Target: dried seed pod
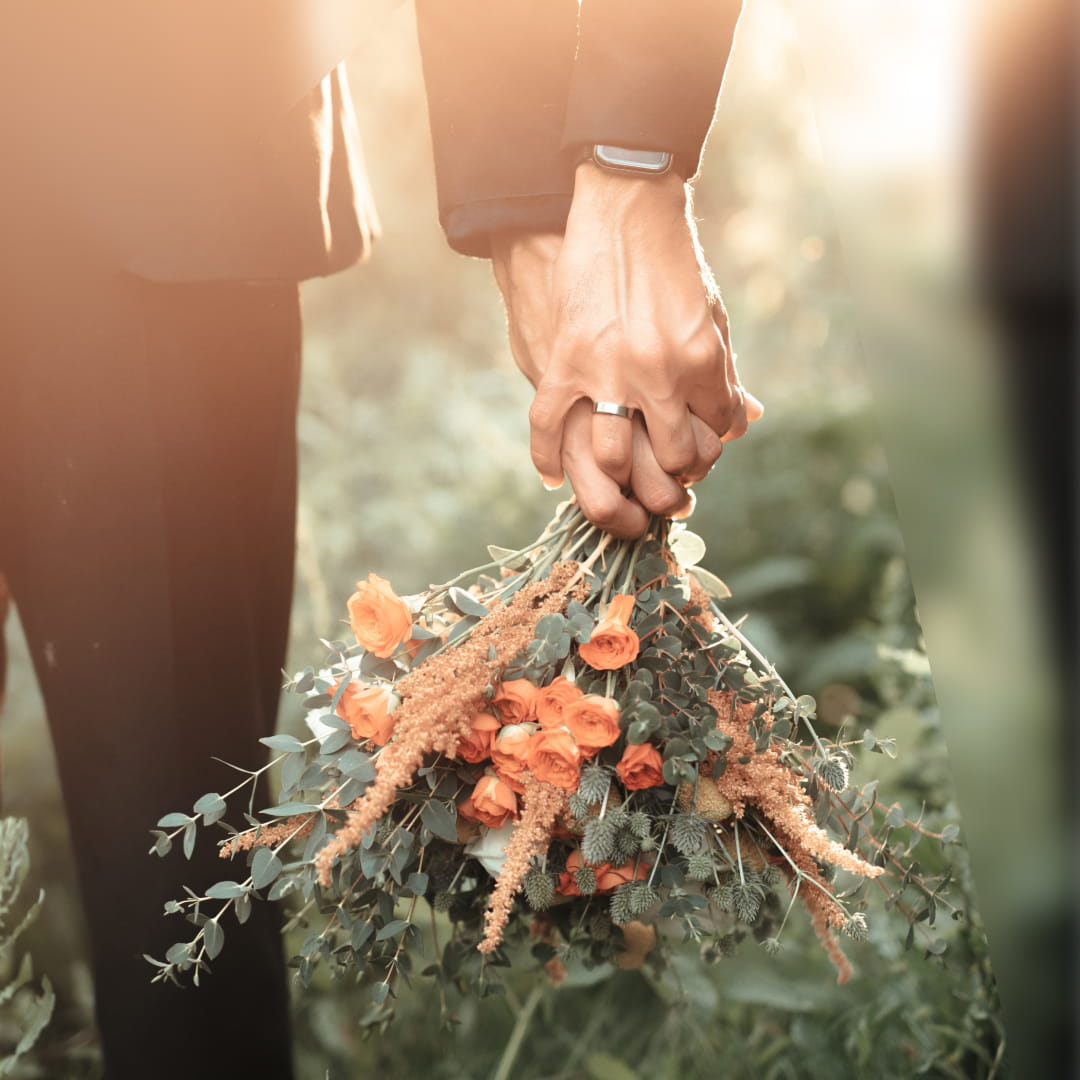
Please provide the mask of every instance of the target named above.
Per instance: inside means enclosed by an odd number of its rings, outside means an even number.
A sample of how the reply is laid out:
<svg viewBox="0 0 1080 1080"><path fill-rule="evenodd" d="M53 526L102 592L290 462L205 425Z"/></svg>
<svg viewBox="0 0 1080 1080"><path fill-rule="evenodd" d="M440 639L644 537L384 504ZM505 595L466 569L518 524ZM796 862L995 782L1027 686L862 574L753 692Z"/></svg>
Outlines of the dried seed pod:
<svg viewBox="0 0 1080 1080"><path fill-rule="evenodd" d="M677 796L679 808L688 811L692 810L708 821L715 823L722 822L731 816L734 809L732 803L718 788L712 777L701 772L698 779L696 797L693 783L683 783L679 785Z"/></svg>

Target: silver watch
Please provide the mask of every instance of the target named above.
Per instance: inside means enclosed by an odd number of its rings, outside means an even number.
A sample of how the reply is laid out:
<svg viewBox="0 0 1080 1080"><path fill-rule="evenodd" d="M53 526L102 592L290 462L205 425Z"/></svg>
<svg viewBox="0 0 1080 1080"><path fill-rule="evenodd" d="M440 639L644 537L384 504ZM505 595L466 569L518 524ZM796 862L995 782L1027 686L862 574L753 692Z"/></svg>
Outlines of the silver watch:
<svg viewBox="0 0 1080 1080"><path fill-rule="evenodd" d="M667 151L645 150L598 144L587 148L580 159L587 160L606 170L642 176L658 176L666 173L672 168L673 154Z"/></svg>

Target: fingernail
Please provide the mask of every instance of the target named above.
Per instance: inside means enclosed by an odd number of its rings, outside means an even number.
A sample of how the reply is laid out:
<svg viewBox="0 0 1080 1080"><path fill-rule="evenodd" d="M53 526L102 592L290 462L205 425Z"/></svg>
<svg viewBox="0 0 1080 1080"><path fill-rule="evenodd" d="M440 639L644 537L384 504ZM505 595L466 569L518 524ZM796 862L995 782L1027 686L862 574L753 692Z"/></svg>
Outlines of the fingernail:
<svg viewBox="0 0 1080 1080"><path fill-rule="evenodd" d="M557 490L561 487L564 481L562 477L555 478L551 477L545 477L542 473L540 478L545 489L550 492Z"/></svg>

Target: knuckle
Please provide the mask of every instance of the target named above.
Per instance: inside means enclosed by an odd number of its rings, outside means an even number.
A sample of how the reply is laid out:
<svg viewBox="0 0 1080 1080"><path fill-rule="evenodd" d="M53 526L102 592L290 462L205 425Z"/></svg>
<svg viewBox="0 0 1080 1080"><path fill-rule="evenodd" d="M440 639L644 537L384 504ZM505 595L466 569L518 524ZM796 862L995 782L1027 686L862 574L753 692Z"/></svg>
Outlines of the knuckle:
<svg viewBox="0 0 1080 1080"><path fill-rule="evenodd" d="M674 445L665 449L663 453L657 453L657 459L664 471L670 475L677 475L690 472L697 463L697 455L694 448L683 445Z"/></svg>
<svg viewBox="0 0 1080 1080"><path fill-rule="evenodd" d="M637 494L643 506L652 513L666 516L679 509L684 503L686 499L685 491L677 485L661 484L650 484Z"/></svg>
<svg viewBox="0 0 1080 1080"><path fill-rule="evenodd" d="M703 333L696 335L688 341L683 350L684 361L688 368L695 373L709 373L723 366L724 351L722 343L716 334Z"/></svg>
<svg viewBox="0 0 1080 1080"><path fill-rule="evenodd" d="M617 500L609 496L593 495L586 498L579 498L580 505L587 518L594 524L604 528L609 528L618 524L620 507Z"/></svg>
<svg viewBox="0 0 1080 1080"><path fill-rule="evenodd" d="M552 395L539 390L529 409L528 415L530 424L534 429L545 432L553 430L556 425L558 414L556 402Z"/></svg>

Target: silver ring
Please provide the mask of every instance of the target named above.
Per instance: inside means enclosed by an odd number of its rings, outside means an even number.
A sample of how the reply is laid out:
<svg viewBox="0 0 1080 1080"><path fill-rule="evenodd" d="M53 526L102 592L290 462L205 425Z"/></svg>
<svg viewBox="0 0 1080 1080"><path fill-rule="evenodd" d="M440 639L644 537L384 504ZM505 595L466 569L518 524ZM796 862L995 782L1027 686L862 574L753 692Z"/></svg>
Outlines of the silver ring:
<svg viewBox="0 0 1080 1080"><path fill-rule="evenodd" d="M597 401L594 405L593 414L603 414L616 416L628 419L632 417L634 410L627 406L616 403L601 401Z"/></svg>

